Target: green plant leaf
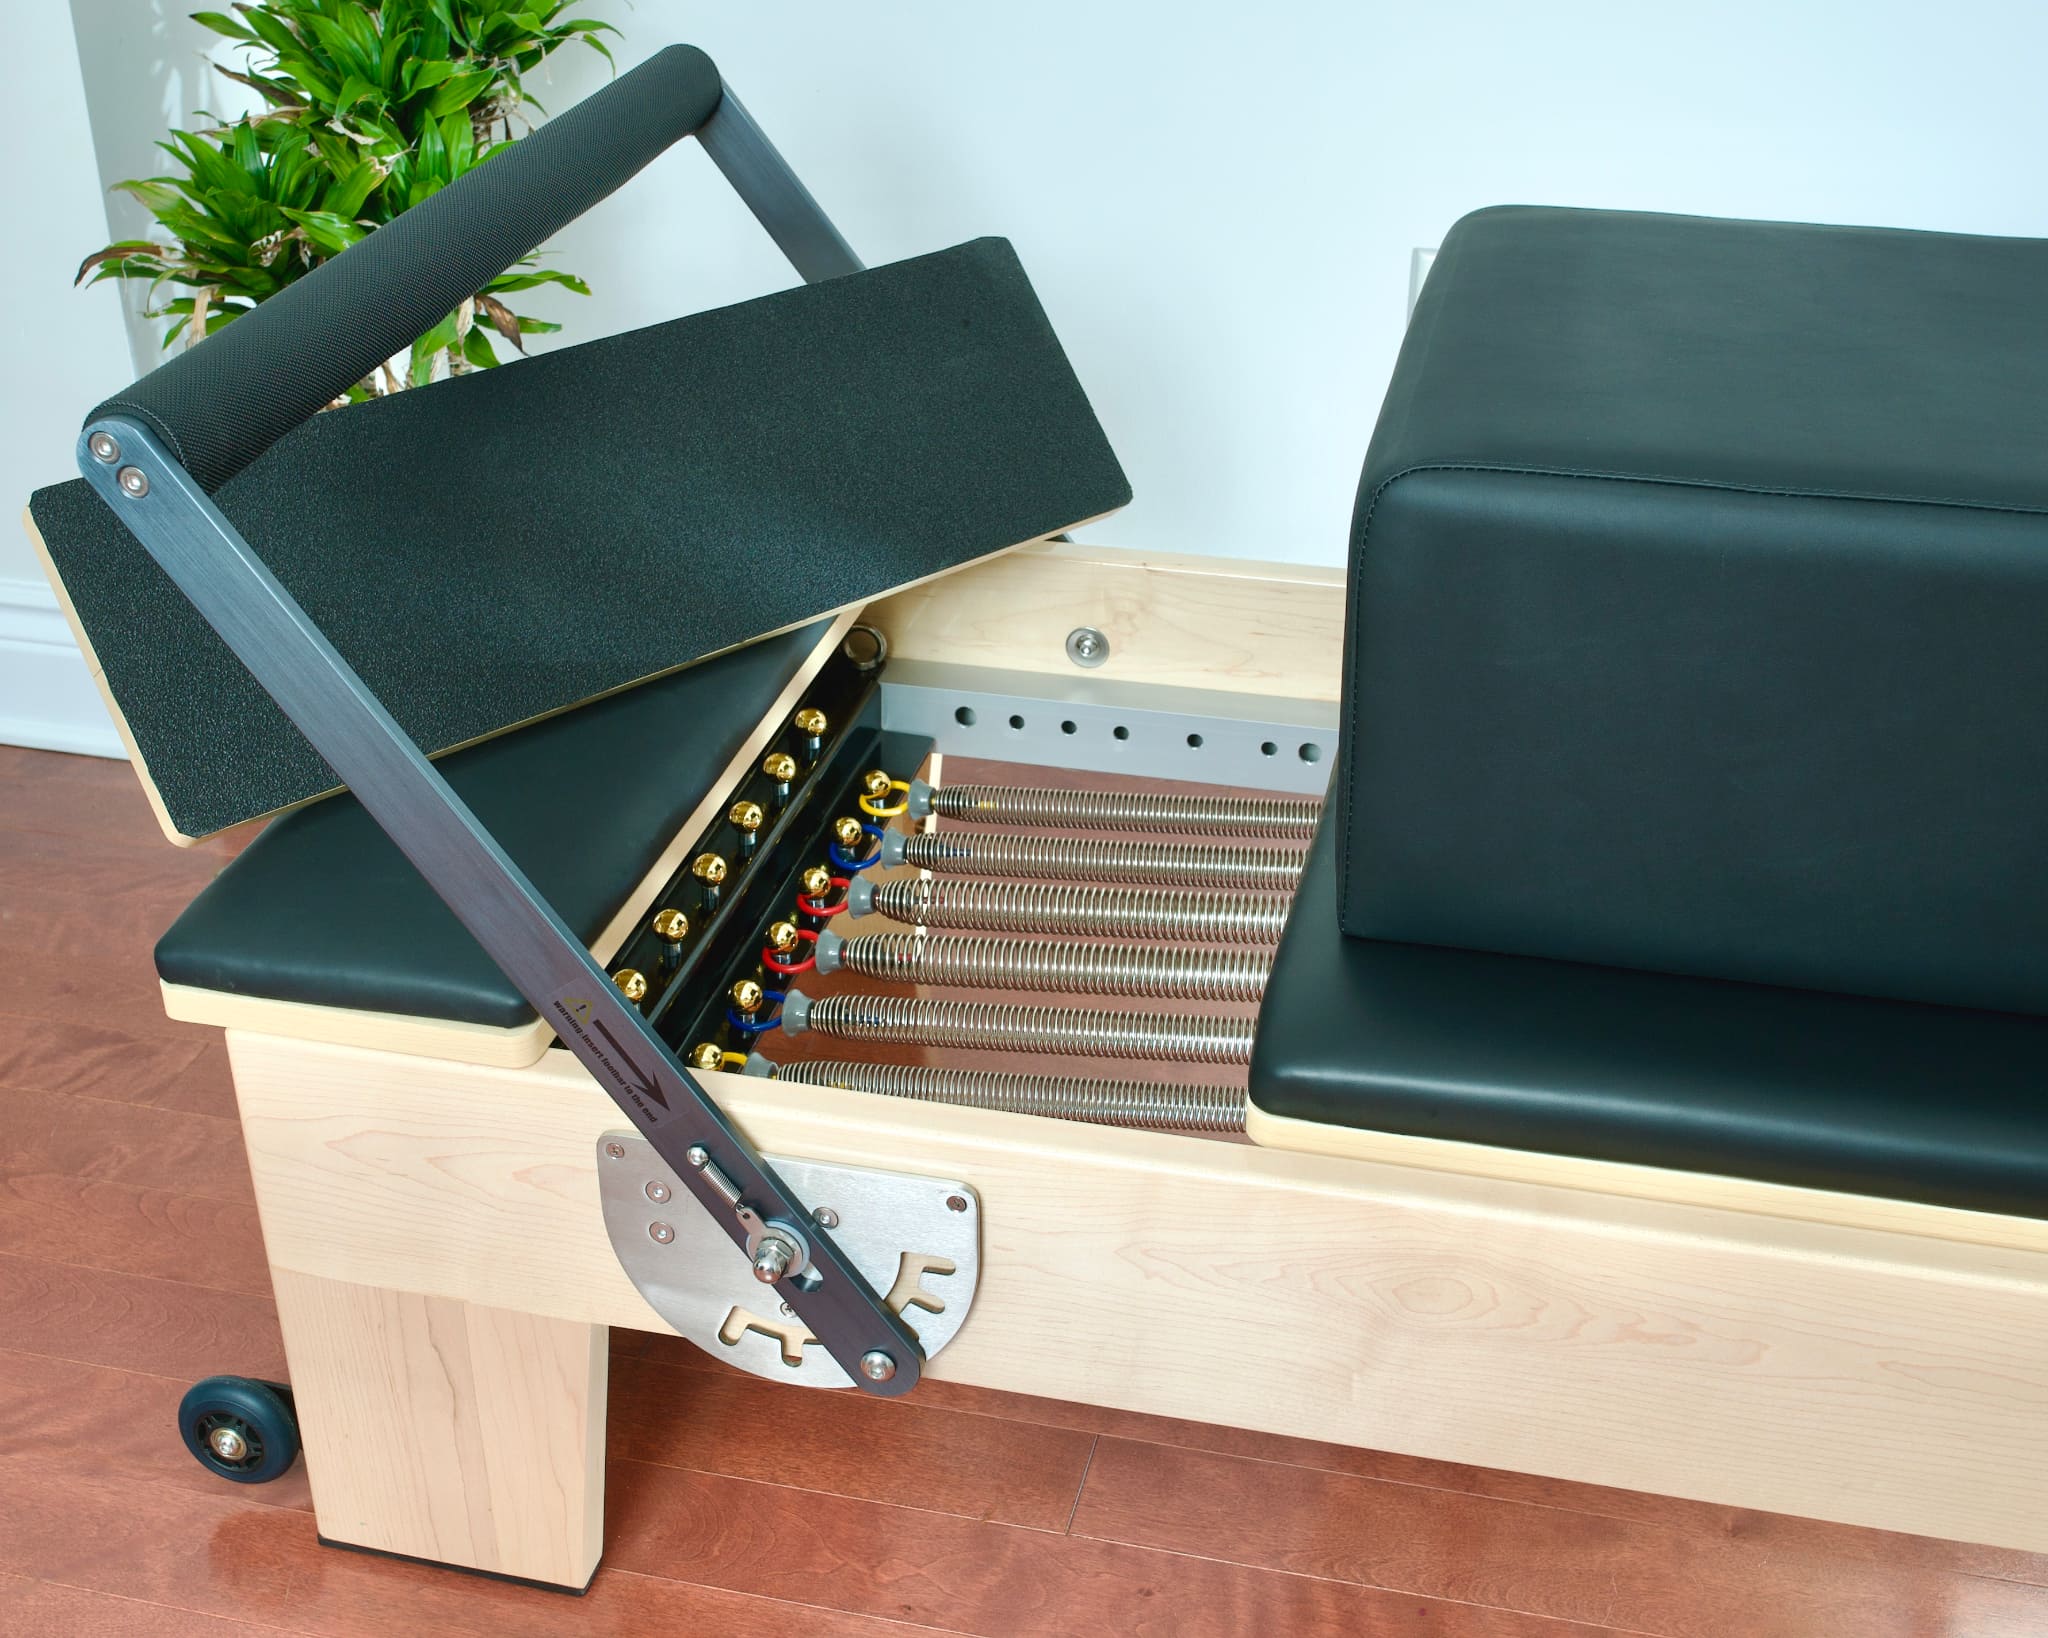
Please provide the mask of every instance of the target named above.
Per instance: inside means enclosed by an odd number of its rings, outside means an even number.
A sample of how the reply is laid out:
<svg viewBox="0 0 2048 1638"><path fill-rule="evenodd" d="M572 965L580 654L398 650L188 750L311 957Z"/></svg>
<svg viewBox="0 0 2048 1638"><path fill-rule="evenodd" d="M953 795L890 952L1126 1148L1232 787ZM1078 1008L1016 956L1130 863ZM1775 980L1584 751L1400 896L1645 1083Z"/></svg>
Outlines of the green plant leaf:
<svg viewBox="0 0 2048 1638"><path fill-rule="evenodd" d="M256 41L258 36L236 20L218 12L202 11L190 14L191 19L212 31L230 38L246 41Z"/></svg>

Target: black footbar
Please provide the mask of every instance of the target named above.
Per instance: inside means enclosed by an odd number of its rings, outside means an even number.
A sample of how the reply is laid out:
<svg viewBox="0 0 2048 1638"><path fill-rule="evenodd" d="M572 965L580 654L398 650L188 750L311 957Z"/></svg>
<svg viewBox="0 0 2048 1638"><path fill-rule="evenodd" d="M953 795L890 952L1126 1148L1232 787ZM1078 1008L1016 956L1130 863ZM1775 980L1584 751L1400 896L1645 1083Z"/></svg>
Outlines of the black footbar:
<svg viewBox="0 0 2048 1638"><path fill-rule="evenodd" d="M681 137L697 134L808 279L854 273L859 265L699 52L677 47L657 57L96 410L79 438L79 466L95 492L499 966L852 1380L878 1395L907 1393L923 1363L917 1340L726 1117L459 796L211 494L304 420ZM1017 529L1002 545L1072 523L1103 499L1099 484L1081 510L1037 520L1026 494L1001 497L1040 526ZM1101 437L1076 390L1051 408L1086 440ZM635 483L634 450L617 451L608 482ZM573 606L577 588L554 586L549 599ZM663 502L682 516L694 497L676 493ZM829 516L819 521L819 547L833 550ZM344 603L351 588L329 582L322 590ZM547 378L540 363L503 373ZM405 415L403 403L366 407Z"/></svg>

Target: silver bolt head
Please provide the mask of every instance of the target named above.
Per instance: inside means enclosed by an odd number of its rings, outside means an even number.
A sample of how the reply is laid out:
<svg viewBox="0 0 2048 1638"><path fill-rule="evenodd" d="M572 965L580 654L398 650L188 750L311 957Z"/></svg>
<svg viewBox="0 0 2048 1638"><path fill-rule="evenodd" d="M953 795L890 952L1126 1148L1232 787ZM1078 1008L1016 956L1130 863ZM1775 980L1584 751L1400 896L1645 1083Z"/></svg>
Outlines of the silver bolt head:
<svg viewBox="0 0 2048 1638"><path fill-rule="evenodd" d="M616 1160L623 1159L626 1153L624 1145L617 1141L609 1141L605 1146L605 1152L609 1158Z"/></svg>
<svg viewBox="0 0 2048 1638"><path fill-rule="evenodd" d="M685 1158L690 1166L696 1169L701 1169L707 1166L709 1162L708 1152L702 1145L693 1145L686 1152Z"/></svg>
<svg viewBox="0 0 2048 1638"><path fill-rule="evenodd" d="M117 440L110 434L104 431L99 431L92 434L88 440L88 450L95 459L103 464L112 464L120 459L121 450Z"/></svg>
<svg viewBox="0 0 2048 1638"><path fill-rule="evenodd" d="M117 472L117 483L123 492L133 498L141 498L148 494L150 485L147 475L139 468L131 465L123 467Z"/></svg>
<svg viewBox="0 0 2048 1638"><path fill-rule="evenodd" d="M822 1206L815 1209L812 1214L814 1221L820 1226L828 1230L838 1228L840 1221L840 1217L836 1210L827 1206Z"/></svg>
<svg viewBox="0 0 2048 1638"><path fill-rule="evenodd" d="M244 1459L248 1453L247 1442L239 1432L231 1427L224 1426L212 1430L208 1437L208 1446L220 1460L234 1462Z"/></svg>
<svg viewBox="0 0 2048 1638"><path fill-rule="evenodd" d="M891 1356L879 1350L864 1353L860 1361L861 1373L871 1381L884 1382L891 1380L896 1373L896 1364Z"/></svg>
<svg viewBox="0 0 2048 1638"><path fill-rule="evenodd" d="M651 1224L649 1228L650 1237L657 1243L666 1245L672 1242L675 1236L675 1231L671 1224L664 1222L658 1221Z"/></svg>
<svg viewBox="0 0 2048 1638"><path fill-rule="evenodd" d="M671 1190L669 1185L659 1179L648 1182L645 1186L645 1194L654 1203L666 1203L671 1197Z"/></svg>
<svg viewBox="0 0 2048 1638"><path fill-rule="evenodd" d="M757 1280L764 1284L773 1285L783 1276L794 1256L794 1247L787 1241L776 1236L766 1236L758 1243L753 1256L753 1271Z"/></svg>
<svg viewBox="0 0 2048 1638"><path fill-rule="evenodd" d="M1110 646L1105 635L1097 628L1079 627L1069 633L1065 645L1068 656L1077 665L1088 668L1099 667L1109 658Z"/></svg>

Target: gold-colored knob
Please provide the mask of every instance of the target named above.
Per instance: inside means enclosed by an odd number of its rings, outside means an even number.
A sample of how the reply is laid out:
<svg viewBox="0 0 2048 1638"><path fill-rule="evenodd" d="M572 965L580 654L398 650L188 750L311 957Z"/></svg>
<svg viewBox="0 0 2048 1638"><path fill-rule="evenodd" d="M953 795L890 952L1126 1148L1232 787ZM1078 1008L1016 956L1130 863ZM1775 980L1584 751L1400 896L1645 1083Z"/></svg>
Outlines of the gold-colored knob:
<svg viewBox="0 0 2048 1638"><path fill-rule="evenodd" d="M775 954L782 955L793 953L799 941L799 931L792 922L778 921L771 925L767 934L767 945Z"/></svg>
<svg viewBox="0 0 2048 1638"><path fill-rule="evenodd" d="M795 759L786 753L774 752L765 757L762 766L762 771L768 778L781 782L787 782L793 779L798 771Z"/></svg>
<svg viewBox="0 0 2048 1638"><path fill-rule="evenodd" d="M734 1005L742 1014L751 1014L759 1009L764 999L764 991L759 983L751 979L742 979L733 984L729 992Z"/></svg>
<svg viewBox="0 0 2048 1638"><path fill-rule="evenodd" d="M796 727L805 734L813 737L822 736L827 730L828 720L823 712L814 707L806 707L798 711L793 719Z"/></svg>
<svg viewBox="0 0 2048 1638"><path fill-rule="evenodd" d="M833 831L835 836L842 848L850 849L863 841L865 832L860 822L850 817L843 817L834 822Z"/></svg>
<svg viewBox="0 0 2048 1638"><path fill-rule="evenodd" d="M891 790L893 783L889 774L882 769L874 769L864 774L862 783L866 794L873 798L881 798L887 796Z"/></svg>
<svg viewBox="0 0 2048 1638"><path fill-rule="evenodd" d="M822 867L815 866L806 870L801 879L804 895L815 902L831 887L832 879L829 871Z"/></svg>
<svg viewBox="0 0 2048 1638"><path fill-rule="evenodd" d="M689 921L684 912L671 908L664 908L656 913L650 925L659 937L671 944L680 943L689 933Z"/></svg>
<svg viewBox="0 0 2048 1638"><path fill-rule="evenodd" d="M707 852L697 856L692 864L692 874L701 881L713 885L719 884L726 878L728 866L724 858L714 853Z"/></svg>
<svg viewBox="0 0 2048 1638"><path fill-rule="evenodd" d="M722 1051L715 1043L705 1042L697 1045L691 1052L690 1061L692 1067L701 1070L715 1070L721 1068L723 1061Z"/></svg>
<svg viewBox="0 0 2048 1638"><path fill-rule="evenodd" d="M741 831L750 834L759 830L765 818L762 808L754 802L744 800L734 804L728 813L729 822Z"/></svg>
<svg viewBox="0 0 2048 1638"><path fill-rule="evenodd" d="M612 974L612 981L626 999L636 1004L642 1001L648 992L648 981L639 971L629 968L623 968Z"/></svg>

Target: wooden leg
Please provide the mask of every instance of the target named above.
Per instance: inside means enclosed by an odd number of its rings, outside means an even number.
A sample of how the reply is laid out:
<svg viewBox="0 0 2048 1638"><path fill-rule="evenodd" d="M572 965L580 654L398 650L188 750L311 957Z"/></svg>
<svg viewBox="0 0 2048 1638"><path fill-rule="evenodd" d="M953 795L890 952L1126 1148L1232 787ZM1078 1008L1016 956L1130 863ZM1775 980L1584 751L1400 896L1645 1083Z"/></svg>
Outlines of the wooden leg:
<svg viewBox="0 0 2048 1638"><path fill-rule="evenodd" d="M328 1540L581 1590L589 1582L602 1548L608 1327L316 1277L273 1266L272 1273L320 1533Z"/></svg>

